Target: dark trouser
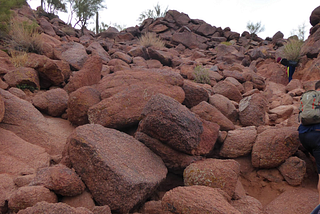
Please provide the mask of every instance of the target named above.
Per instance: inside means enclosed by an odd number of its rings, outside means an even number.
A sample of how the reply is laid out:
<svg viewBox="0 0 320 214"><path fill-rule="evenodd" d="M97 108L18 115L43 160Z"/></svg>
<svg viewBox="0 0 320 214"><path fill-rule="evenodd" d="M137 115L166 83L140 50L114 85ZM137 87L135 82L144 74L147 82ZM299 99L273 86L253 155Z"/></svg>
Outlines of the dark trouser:
<svg viewBox="0 0 320 214"><path fill-rule="evenodd" d="M295 69L295 67L293 66L288 66L287 68L287 72L289 80L289 83L292 79L292 77L294 73Z"/></svg>
<svg viewBox="0 0 320 214"><path fill-rule="evenodd" d="M317 169L319 175L320 171L320 131L312 131L310 132L299 134L299 138L301 143L307 151L311 153L314 157L316 161Z"/></svg>

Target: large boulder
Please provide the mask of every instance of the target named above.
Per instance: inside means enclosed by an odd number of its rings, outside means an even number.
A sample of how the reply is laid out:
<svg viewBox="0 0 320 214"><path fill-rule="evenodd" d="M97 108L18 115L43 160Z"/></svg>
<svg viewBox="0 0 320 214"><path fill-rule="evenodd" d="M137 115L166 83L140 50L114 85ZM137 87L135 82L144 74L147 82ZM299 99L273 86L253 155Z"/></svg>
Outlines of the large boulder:
<svg viewBox="0 0 320 214"><path fill-rule="evenodd" d="M40 55L32 53L28 55L28 60L26 66L30 67L36 70L38 73L40 80L40 86L43 88L48 88L53 85L56 86L60 86L68 76L70 71L64 65L64 61L58 60L53 60L43 55Z"/></svg>
<svg viewBox="0 0 320 214"><path fill-rule="evenodd" d="M52 192L48 189L42 186L24 186L26 187L21 187L17 190L11 194L8 200L8 208L12 211L17 212L20 210L25 209L29 207L31 207L38 203L38 202L45 201L49 203L57 203L58 199L55 193Z"/></svg>
<svg viewBox="0 0 320 214"><path fill-rule="evenodd" d="M171 97L182 103L185 97L184 91L181 87L183 84L183 79L180 75L169 70L139 70L131 71L127 70L125 71L121 71L105 76L99 83L97 87L98 90L101 94L102 101L89 108L88 112L88 116L90 123L100 124L110 128L125 128L133 125L137 125L141 118L141 113L148 100L154 95L160 93Z"/></svg>
<svg viewBox="0 0 320 214"><path fill-rule="evenodd" d="M264 212L266 214L282 214L303 213L311 213L313 210L318 204L319 203L318 198L318 193L319 192L304 188L297 188L289 190L288 190L284 192L277 197L272 201L265 207Z"/></svg>
<svg viewBox="0 0 320 214"><path fill-rule="evenodd" d="M233 84L227 81L219 81L218 83L214 85L212 89L215 94L220 94L226 97L231 100L238 102L242 99L242 96L238 88Z"/></svg>
<svg viewBox="0 0 320 214"><path fill-rule="evenodd" d="M154 138L174 149L181 152L192 155L197 153L197 149L200 145L201 137L204 131L202 122L198 117L187 108L172 98L161 94L159 94L152 97L147 104L144 109L142 113L142 119L139 124L138 131L142 132L153 138Z"/></svg>
<svg viewBox="0 0 320 214"><path fill-rule="evenodd" d="M18 213L21 214L34 214L41 213L60 214L64 213L73 214L94 214L91 211L83 207L75 208L68 205L64 203L54 203L43 201L36 203L35 205L19 211Z"/></svg>
<svg viewBox="0 0 320 214"><path fill-rule="evenodd" d="M197 214L203 213L230 214L239 214L241 213L237 210L229 203L228 198L223 191L217 188L208 187L206 186L195 185L193 186L181 187L177 187L165 193L162 199L162 207L164 212L169 211L170 213Z"/></svg>
<svg viewBox="0 0 320 214"><path fill-rule="evenodd" d="M295 186L301 185L302 182L306 174L306 162L303 160L297 157L290 157L281 165L280 165L278 169L285 179L290 185Z"/></svg>
<svg viewBox="0 0 320 214"><path fill-rule="evenodd" d="M49 132L49 128L48 123L46 119L32 104L27 101L23 100L19 98L7 91L0 89L0 94L4 98L5 106L5 114L1 124L0 122L0 128L2 128L13 132L21 138L29 143L44 147L49 154L61 154L64 146L65 142L61 142L60 139L53 137Z"/></svg>
<svg viewBox="0 0 320 214"><path fill-rule="evenodd" d="M310 18L310 23L313 27L317 25L320 21L320 6L319 6L313 10L311 14L309 20Z"/></svg>
<svg viewBox="0 0 320 214"><path fill-rule="evenodd" d="M162 160L143 144L132 137L126 134L113 129L106 128L97 124L89 124L77 127L68 139L64 156L65 161L70 163L75 170L81 177L95 200L100 205L106 205L110 206L111 210L122 213L127 212L139 203L144 201L157 187L166 176L167 170Z"/></svg>
<svg viewBox="0 0 320 214"><path fill-rule="evenodd" d="M98 55L101 59L103 64L107 64L110 60L110 57L107 51L103 48L99 42L93 42L85 49L90 52L94 55Z"/></svg>
<svg viewBox="0 0 320 214"><path fill-rule="evenodd" d="M0 128L0 173L6 173L14 175L27 174L32 174L36 172L40 168L49 166L50 162L50 157L45 151L45 149L27 142L17 136L17 135L10 131Z"/></svg>
<svg viewBox="0 0 320 214"><path fill-rule="evenodd" d="M71 93L70 94L68 101L68 105L67 112L68 119L72 124L77 126L82 125L89 123L88 117L87 113L89 108L94 105L101 101L100 98L100 92L93 87L91 86L84 86Z"/></svg>
<svg viewBox="0 0 320 214"><path fill-rule="evenodd" d="M264 214L263 209L263 207L260 201L250 196L246 196L238 200L233 200L231 201L231 205L243 214Z"/></svg>
<svg viewBox="0 0 320 214"><path fill-rule="evenodd" d="M42 93L38 93L33 97L32 102L34 106L42 112L55 117L61 116L65 111L67 109L67 105L69 97L68 93L64 90L60 88L55 88L57 89L52 89L44 92Z"/></svg>
<svg viewBox="0 0 320 214"><path fill-rule="evenodd" d="M12 193L13 192L15 191L16 187L13 179L11 175L5 173L1 173L0 176L0 213L6 213L7 208L6 206L7 200Z"/></svg>
<svg viewBox="0 0 320 214"><path fill-rule="evenodd" d="M208 101L209 97L208 91L203 87L201 87L201 85L191 81L185 80L184 83L183 87L182 87L185 93L185 99L183 103L185 105L189 108L191 108L197 105L201 102L204 101Z"/></svg>
<svg viewBox="0 0 320 214"><path fill-rule="evenodd" d="M28 87L31 89L35 90L40 89L40 83L39 79L38 72L32 68L22 67L21 67L14 70L10 71L6 74L5 74L3 78L8 85L12 87Z"/></svg>
<svg viewBox="0 0 320 214"><path fill-rule="evenodd" d="M223 144L220 149L220 156L227 158L234 158L249 155L252 150L253 145L255 142L257 135L257 131L255 127L254 126L250 126L248 127L244 127L233 130L228 131L228 133L226 138L223 143Z"/></svg>
<svg viewBox="0 0 320 214"><path fill-rule="evenodd" d="M183 170L192 163L198 160L200 160L204 158L200 156L198 156L188 155L188 154L178 151L163 143L157 139L153 138L142 132L137 131L135 134L135 138L144 144L162 159L169 171L174 173L177 174L183 174Z"/></svg>
<svg viewBox="0 0 320 214"><path fill-rule="evenodd" d="M61 164L60 164L49 167L45 167L38 170L36 175L29 185L30 186L43 186L49 189L59 195L64 196L74 196L79 195L84 191L85 187L84 183L81 180L81 179L74 171L67 167Z"/></svg>
<svg viewBox="0 0 320 214"><path fill-rule="evenodd" d="M285 127L276 129L274 128L268 129L259 134L258 135L252 149L252 165L257 168L272 168L277 167L280 165L288 158L296 152L300 144L299 138L298 136L298 132L295 127Z"/></svg>
<svg viewBox="0 0 320 214"><path fill-rule="evenodd" d="M235 129L235 127L232 121L231 121L225 116L216 108L212 105L207 102L203 101L202 102L195 106L191 108L191 111L195 113L200 117L205 120L216 123L220 126L220 130L225 131L227 131Z"/></svg>
<svg viewBox="0 0 320 214"><path fill-rule="evenodd" d="M245 126L254 126L265 125L266 121L267 100L266 99L261 93L256 93L252 95L244 98L240 101L239 106L239 119L242 125Z"/></svg>
<svg viewBox="0 0 320 214"><path fill-rule="evenodd" d="M0 96L0 124L3 119L5 114L5 107L4 100L2 96Z"/></svg>
<svg viewBox="0 0 320 214"><path fill-rule="evenodd" d="M238 112L235 106L232 102L231 100L230 100L226 97L220 94L215 94L210 96L209 95L209 100L208 102L219 110L223 115L227 117L230 121L235 122L238 120Z"/></svg>
<svg viewBox="0 0 320 214"><path fill-rule="evenodd" d="M196 185L200 185L207 186L215 188L219 188L223 190L231 197L234 195L236 187L240 173L240 167L239 163L234 160L206 159L207 160L198 161L189 165L184 171L183 176L184 180L184 184L187 186Z"/></svg>
<svg viewBox="0 0 320 214"><path fill-rule="evenodd" d="M61 45L54 48L54 52L55 58L67 61L72 69L73 70L80 70L88 58L88 55L84 46L79 43L73 42L69 42L67 43L62 43Z"/></svg>
<svg viewBox="0 0 320 214"><path fill-rule="evenodd" d="M69 93L70 93L84 86L91 86L98 83L101 79L102 62L99 56L93 55L92 57L88 58L88 59L80 70L76 72L73 72L72 76L70 77L69 81L65 87L63 88Z"/></svg>

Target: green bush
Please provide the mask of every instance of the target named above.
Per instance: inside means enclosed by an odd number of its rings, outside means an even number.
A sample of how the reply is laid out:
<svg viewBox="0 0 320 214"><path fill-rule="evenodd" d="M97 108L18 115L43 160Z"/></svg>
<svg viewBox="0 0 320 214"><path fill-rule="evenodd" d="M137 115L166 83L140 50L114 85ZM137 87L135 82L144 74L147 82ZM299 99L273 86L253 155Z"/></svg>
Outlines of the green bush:
<svg viewBox="0 0 320 214"><path fill-rule="evenodd" d="M200 66L196 66L194 70L194 81L198 83L206 84L210 84L211 83L208 69L204 68L203 66L199 65Z"/></svg>
<svg viewBox="0 0 320 214"><path fill-rule="evenodd" d="M157 37L157 35L155 33L147 32L139 38L139 44L145 47L151 47L151 46L155 47L160 48L164 47L165 44L161 38Z"/></svg>
<svg viewBox="0 0 320 214"><path fill-rule="evenodd" d="M295 38L292 38L291 40L290 38L284 46L281 55L282 57L287 59L290 60L298 62L301 56L300 57L301 48L303 44L303 41Z"/></svg>

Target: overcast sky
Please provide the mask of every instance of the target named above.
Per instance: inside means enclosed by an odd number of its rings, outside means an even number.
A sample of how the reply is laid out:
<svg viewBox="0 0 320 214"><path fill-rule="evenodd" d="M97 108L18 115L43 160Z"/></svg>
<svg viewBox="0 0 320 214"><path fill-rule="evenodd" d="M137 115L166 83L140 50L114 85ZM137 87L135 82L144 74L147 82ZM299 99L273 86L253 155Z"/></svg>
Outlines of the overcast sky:
<svg viewBox="0 0 320 214"><path fill-rule="evenodd" d="M246 26L248 22L256 23L259 22L264 26L265 30L257 35L262 38L271 37L277 32L281 31L285 38L291 36L291 32L297 29L305 23L305 39L308 37L311 26L309 20L311 13L316 7L320 6L320 0L195 0L197 1L176 0L105 0L104 4L108 8L100 12L100 21L110 25L115 23L124 27L131 27L139 24L137 20L142 12L155 7L158 2L162 9L176 10L187 14L192 19L200 19L213 26L223 28L230 27L232 31L240 33L247 30ZM34 9L40 5L40 0L29 0L29 5ZM59 14L59 17L67 23L68 14ZM93 28L92 24L89 28Z"/></svg>

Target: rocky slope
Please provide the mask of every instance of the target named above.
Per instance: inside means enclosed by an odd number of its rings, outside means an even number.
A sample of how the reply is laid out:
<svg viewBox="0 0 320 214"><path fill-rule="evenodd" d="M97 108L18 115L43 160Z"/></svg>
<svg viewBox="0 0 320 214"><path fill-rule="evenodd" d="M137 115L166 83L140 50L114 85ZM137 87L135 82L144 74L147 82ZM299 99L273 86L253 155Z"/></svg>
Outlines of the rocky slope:
<svg viewBox="0 0 320 214"><path fill-rule="evenodd" d="M1 50L0 56L0 209L2 213L148 213L255 213L275 214L310 213L318 203L317 183L318 179L314 161L304 150L299 141L297 131L299 98L304 91L312 88L320 76L318 52L320 48L319 11L317 7L310 17L313 26L301 52L302 57L291 82L286 77L285 68L275 62L287 40L278 32L271 38L251 37L248 32L239 33L209 25L203 20L190 19L187 14L172 10L163 18L145 20L141 26L130 27L121 32L111 28L97 35L89 31L82 35L78 30L72 29L58 18L49 19L26 6L14 12L19 20L32 20L38 23L43 43L42 54L28 53L24 67L15 67L12 61L13 56ZM139 37L146 32L154 32L165 41L165 47L143 46L139 43ZM195 83L194 68L199 65L207 68L210 80L207 84Z"/></svg>

